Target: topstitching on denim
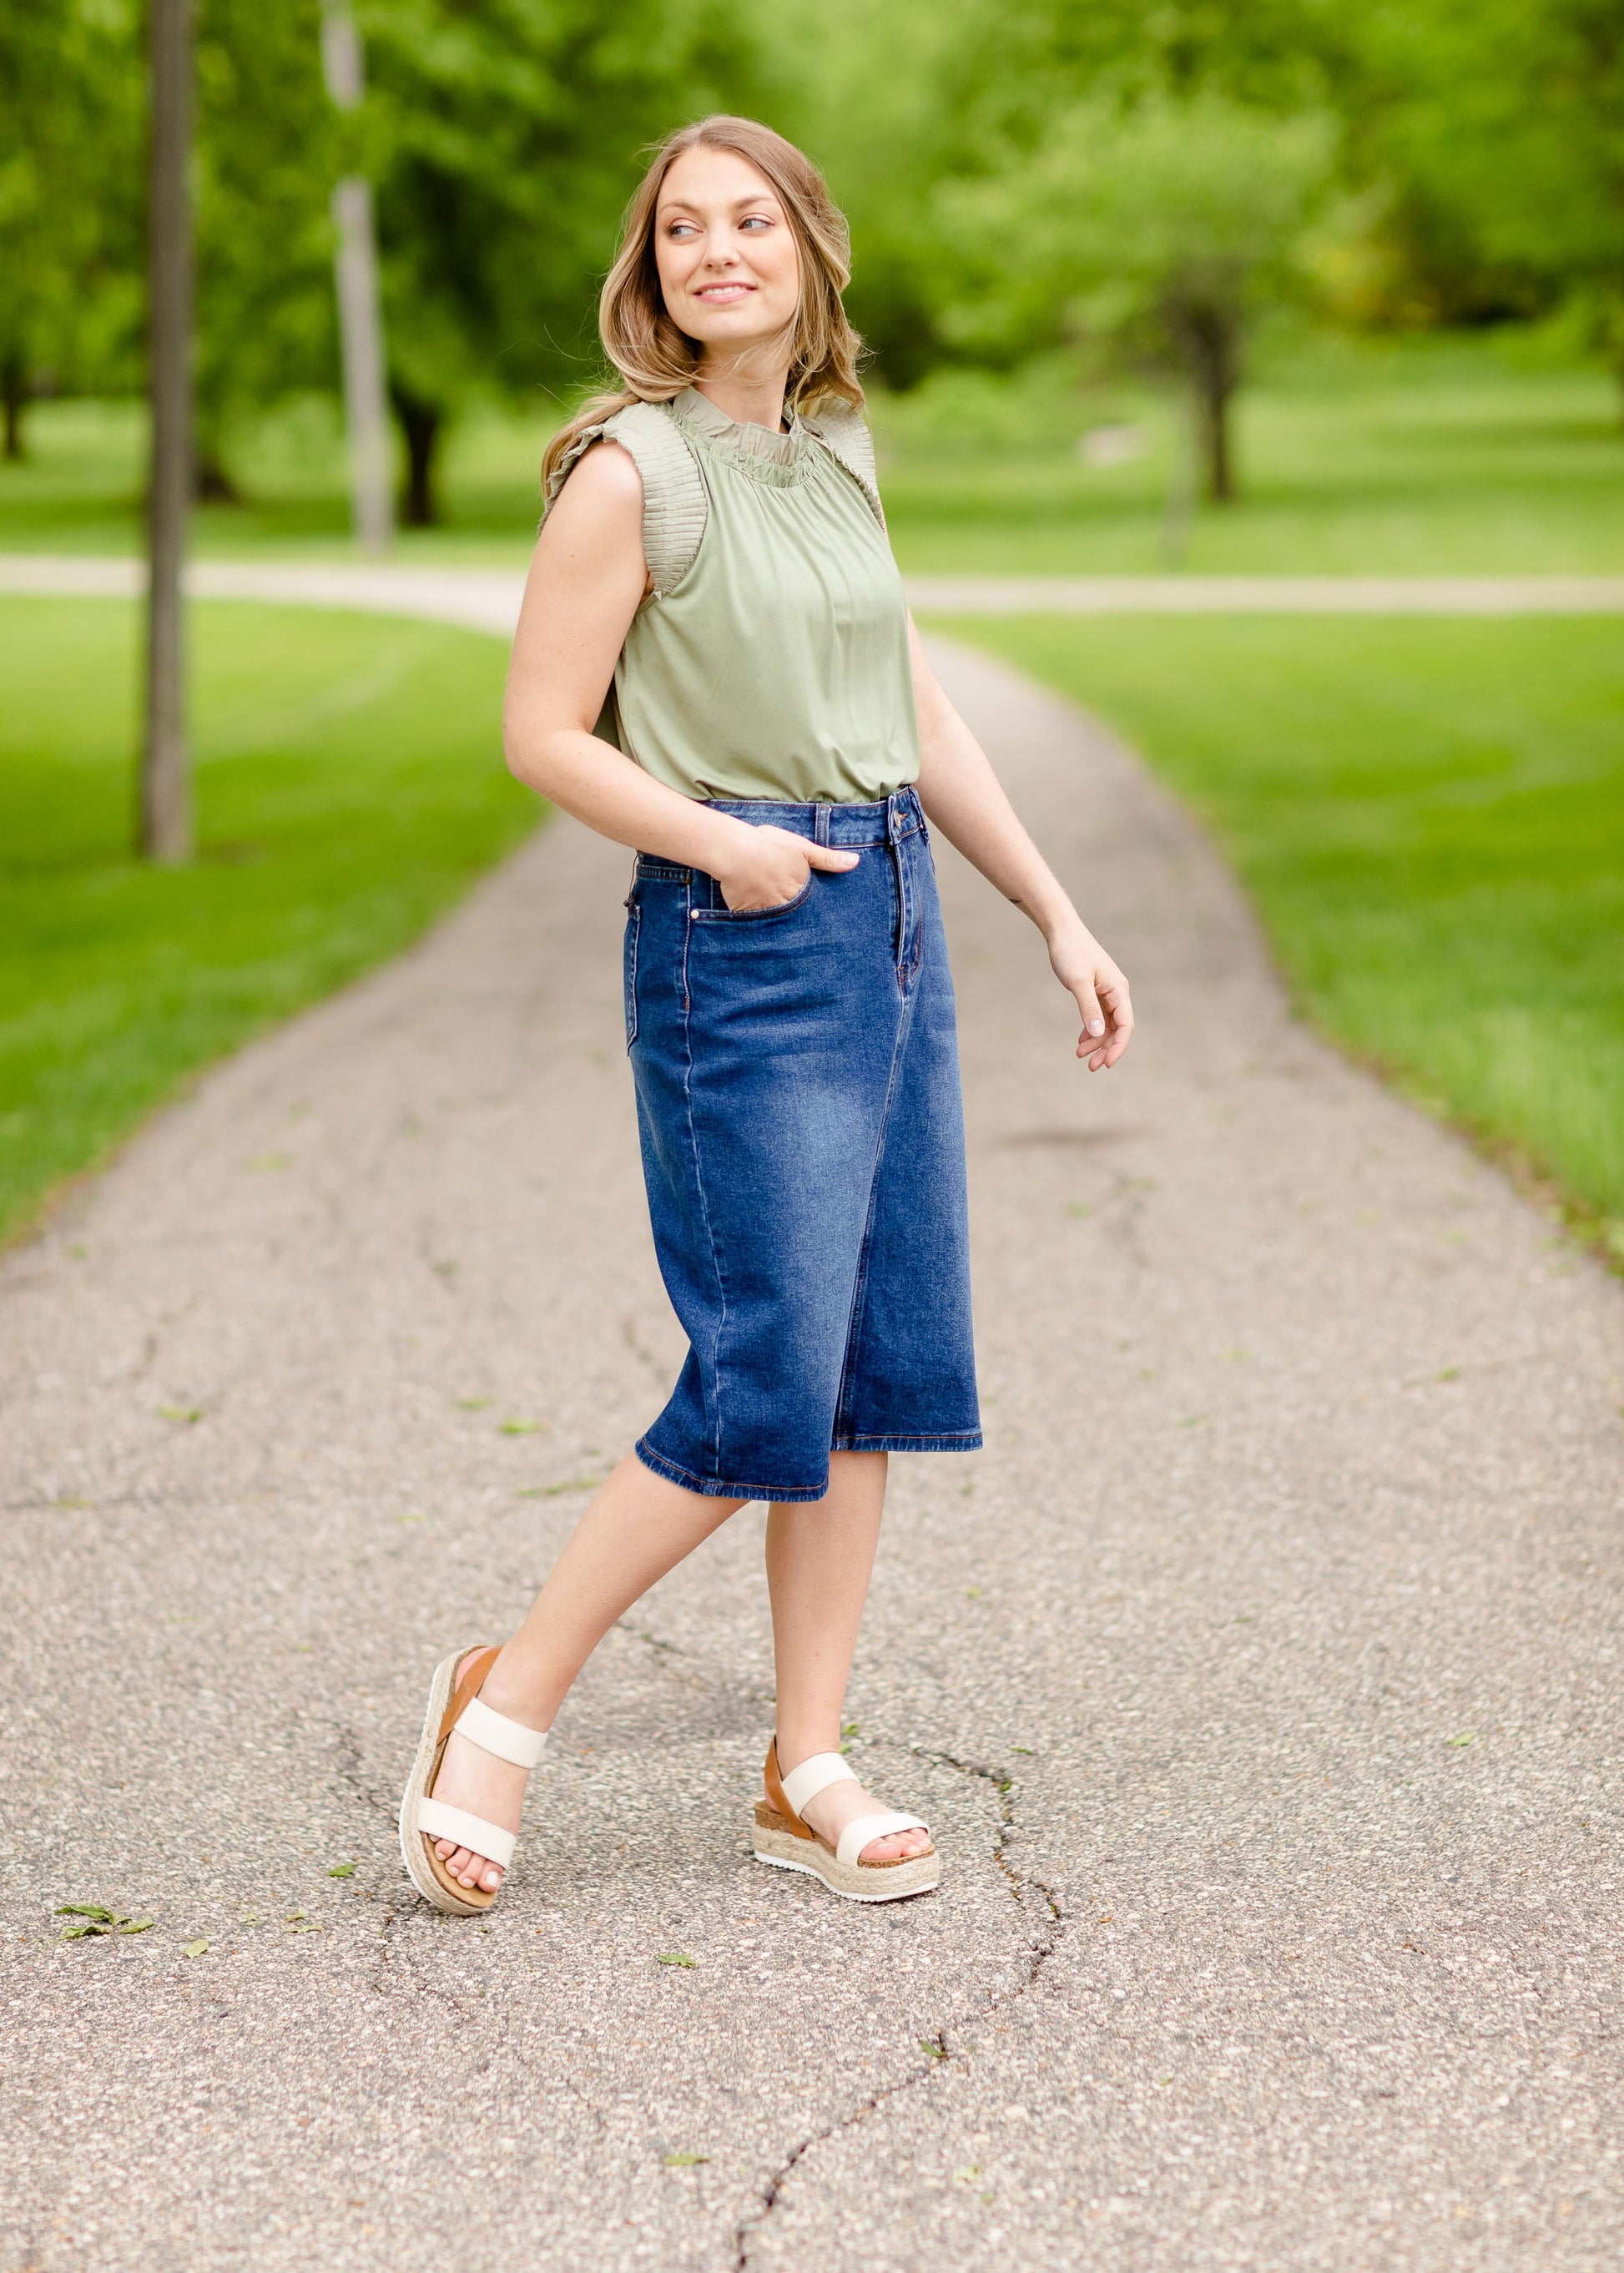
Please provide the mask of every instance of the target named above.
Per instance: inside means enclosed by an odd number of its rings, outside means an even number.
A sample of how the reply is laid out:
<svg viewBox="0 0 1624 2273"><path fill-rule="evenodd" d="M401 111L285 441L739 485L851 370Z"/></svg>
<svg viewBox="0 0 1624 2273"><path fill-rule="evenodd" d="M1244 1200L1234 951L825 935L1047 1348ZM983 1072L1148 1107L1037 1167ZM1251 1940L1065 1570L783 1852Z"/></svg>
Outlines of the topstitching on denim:
<svg viewBox="0 0 1624 2273"><path fill-rule="evenodd" d="M771 800L715 799L708 801L711 810L760 825L781 826L818 843L848 850L899 843L927 829L916 792L906 787L882 801L868 805L823 803L801 806Z"/></svg>
<svg viewBox="0 0 1624 2273"><path fill-rule="evenodd" d="M637 963L642 913L641 903L635 898L635 893L627 900L628 921L623 952L623 975L624 1010L627 1047L628 1052L635 1042L637 1031Z"/></svg>
<svg viewBox="0 0 1624 2273"><path fill-rule="evenodd" d="M747 924L788 915L799 908L810 896L817 872L808 869L806 880L800 889L789 900L754 908L734 909L726 905L725 900L707 907L696 907L690 910L690 920L695 922Z"/></svg>
<svg viewBox="0 0 1624 2273"><path fill-rule="evenodd" d="M710 1366L700 1369L708 1452L718 1474L721 1468L720 1347L727 1320L727 1293L710 1210L704 1187L693 1106L694 1057L691 1031L691 994L688 968L690 923L684 922L682 940L682 970L684 1089L689 1153L718 1289L718 1314L713 1336ZM685 914L691 916L693 895L691 878L685 891Z"/></svg>

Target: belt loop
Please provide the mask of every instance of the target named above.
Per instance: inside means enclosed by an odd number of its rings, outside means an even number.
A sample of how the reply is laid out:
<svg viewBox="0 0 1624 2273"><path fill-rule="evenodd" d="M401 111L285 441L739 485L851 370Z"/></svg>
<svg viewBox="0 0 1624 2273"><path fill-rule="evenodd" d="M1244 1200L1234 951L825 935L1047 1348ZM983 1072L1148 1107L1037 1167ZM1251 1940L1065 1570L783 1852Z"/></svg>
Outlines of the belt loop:
<svg viewBox="0 0 1624 2273"><path fill-rule="evenodd" d="M815 840L819 845L827 846L831 841L831 806L825 802L817 802L815 806Z"/></svg>
<svg viewBox="0 0 1624 2273"><path fill-rule="evenodd" d="M899 806L901 792L892 791L886 799L886 829L888 843L894 846L899 842L901 835Z"/></svg>

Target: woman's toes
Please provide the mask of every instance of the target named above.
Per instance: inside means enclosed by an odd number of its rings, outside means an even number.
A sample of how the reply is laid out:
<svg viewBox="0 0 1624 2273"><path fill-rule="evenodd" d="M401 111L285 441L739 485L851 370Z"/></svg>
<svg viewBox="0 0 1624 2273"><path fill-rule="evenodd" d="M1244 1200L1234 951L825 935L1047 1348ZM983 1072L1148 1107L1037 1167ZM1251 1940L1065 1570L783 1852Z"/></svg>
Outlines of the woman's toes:
<svg viewBox="0 0 1624 2273"><path fill-rule="evenodd" d="M479 1885L492 1892L500 1882L500 1869L470 1850L456 1847L448 1839L434 1842L435 1851L451 1876L465 1886Z"/></svg>

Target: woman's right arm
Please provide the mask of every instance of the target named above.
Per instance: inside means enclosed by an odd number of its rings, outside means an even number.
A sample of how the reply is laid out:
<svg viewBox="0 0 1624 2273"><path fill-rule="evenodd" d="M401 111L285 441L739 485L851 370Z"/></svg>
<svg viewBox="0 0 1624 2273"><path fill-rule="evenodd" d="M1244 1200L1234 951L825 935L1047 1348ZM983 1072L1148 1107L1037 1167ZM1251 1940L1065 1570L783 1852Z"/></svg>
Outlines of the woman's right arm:
<svg viewBox="0 0 1624 2273"><path fill-rule="evenodd" d="M502 725L508 768L519 780L610 839L714 875L730 908L767 907L795 896L810 868L849 869L857 859L774 828L752 826L664 785L593 731L629 626L649 587L642 539L643 483L632 459L617 444L597 444L576 463L545 520L532 560L510 664Z"/></svg>

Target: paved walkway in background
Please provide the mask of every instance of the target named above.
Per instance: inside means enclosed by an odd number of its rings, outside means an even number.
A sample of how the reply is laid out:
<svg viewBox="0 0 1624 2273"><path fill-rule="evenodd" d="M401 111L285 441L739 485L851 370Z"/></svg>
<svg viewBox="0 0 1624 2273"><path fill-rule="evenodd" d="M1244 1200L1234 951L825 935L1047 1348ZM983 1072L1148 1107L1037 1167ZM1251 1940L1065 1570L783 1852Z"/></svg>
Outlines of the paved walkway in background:
<svg viewBox="0 0 1624 2273"><path fill-rule="evenodd" d="M1108 577L984 577L912 576L906 580L910 603L920 614L1274 613L1478 616L1617 614L1624 611L1624 577L1145 576ZM427 617L510 634L515 622L524 578L516 572L337 563L324 566L203 560L191 565L188 587L197 597L252 599ZM144 570L132 559L0 554L0 592L96 596L132 596L143 588Z"/></svg>
<svg viewBox="0 0 1624 2273"><path fill-rule="evenodd" d="M559 819L412 954L214 1071L0 1268L5 1619L2 2264L41 2273L653 2268L663 2273L1241 2268L1435 2273L1615 2263L1620 2125L1617 1802L1624 1298L1488 1167L1293 1024L1238 895L1191 823L1083 716L1001 667L944 646L940 664L1064 877L1134 977L1144 1028L1124 1067L1091 1082L1071 1061L1072 1019L1021 919L942 852L963 1025L987 1452L902 1459L850 1702L864 1776L931 1819L947 1861L941 1894L869 1913L749 1862L747 1817L772 1714L758 1509L741 1516L614 1632L562 1713L510 1888L488 1924L440 1919L408 1894L395 1853L393 1813L432 1662L515 1617L599 1476L662 1399L680 1353L646 1233L619 1003L624 854ZM139 1936L57 1945L54 1905L78 1899L154 1919Z"/></svg>

